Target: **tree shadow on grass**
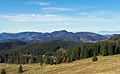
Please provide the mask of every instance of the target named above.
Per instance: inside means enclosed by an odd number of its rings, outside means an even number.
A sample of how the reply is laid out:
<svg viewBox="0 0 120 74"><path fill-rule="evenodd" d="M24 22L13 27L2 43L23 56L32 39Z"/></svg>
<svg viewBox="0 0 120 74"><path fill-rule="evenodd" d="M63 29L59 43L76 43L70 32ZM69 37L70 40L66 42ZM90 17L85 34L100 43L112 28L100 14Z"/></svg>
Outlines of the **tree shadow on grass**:
<svg viewBox="0 0 120 74"><path fill-rule="evenodd" d="M30 70L31 69L26 69L28 70L23 70L23 72L26 72Z"/></svg>

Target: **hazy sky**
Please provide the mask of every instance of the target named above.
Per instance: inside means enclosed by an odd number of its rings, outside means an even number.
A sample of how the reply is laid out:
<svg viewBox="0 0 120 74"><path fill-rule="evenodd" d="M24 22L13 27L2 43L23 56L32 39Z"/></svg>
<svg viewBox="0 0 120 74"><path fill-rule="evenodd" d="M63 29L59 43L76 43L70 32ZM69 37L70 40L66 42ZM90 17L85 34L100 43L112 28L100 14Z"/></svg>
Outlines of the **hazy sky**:
<svg viewBox="0 0 120 74"><path fill-rule="evenodd" d="M0 32L12 32L31 31L50 32L56 30L66 30L75 32L78 31L88 31L92 32L103 31L120 31L120 0L0 0Z"/></svg>

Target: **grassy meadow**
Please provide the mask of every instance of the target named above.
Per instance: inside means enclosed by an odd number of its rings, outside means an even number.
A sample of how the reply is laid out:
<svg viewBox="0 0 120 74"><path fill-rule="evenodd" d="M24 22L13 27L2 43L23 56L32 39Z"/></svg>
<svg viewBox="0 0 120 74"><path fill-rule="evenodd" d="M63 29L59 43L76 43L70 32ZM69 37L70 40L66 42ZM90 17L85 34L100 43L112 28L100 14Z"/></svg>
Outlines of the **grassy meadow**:
<svg viewBox="0 0 120 74"><path fill-rule="evenodd" d="M98 56L98 61L96 62L92 62L91 58L80 60L70 63L66 63L57 65L43 65L41 68L40 64L30 64L22 65L24 71L23 74L119 74L120 72L120 55L115 55L111 56L105 56L107 57ZM18 74L18 71L19 65L13 64L6 64L7 69L6 67L7 74ZM0 70L0 72L2 68L2 64L0 64L0 68L1 66Z"/></svg>

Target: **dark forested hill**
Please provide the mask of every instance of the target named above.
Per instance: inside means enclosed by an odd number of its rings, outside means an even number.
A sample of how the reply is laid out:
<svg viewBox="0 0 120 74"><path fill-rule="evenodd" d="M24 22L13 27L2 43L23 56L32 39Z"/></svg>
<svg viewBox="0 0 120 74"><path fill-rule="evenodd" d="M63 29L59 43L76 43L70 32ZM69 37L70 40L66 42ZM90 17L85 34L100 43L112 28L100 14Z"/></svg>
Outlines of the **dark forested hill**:
<svg viewBox="0 0 120 74"><path fill-rule="evenodd" d="M51 33L47 33L35 32L23 32L14 34L10 33L4 33L0 34L0 40L9 39L16 39L27 42L46 42L54 40L60 40L67 41L82 42L80 41L84 42L99 41L107 39L107 37L99 34L88 32L78 32L74 33L72 32L68 32L64 30L60 30L62 31L55 31Z"/></svg>
<svg viewBox="0 0 120 74"><path fill-rule="evenodd" d="M5 39L7 40L1 40L0 43L0 50L5 50L15 48L18 46L25 45L27 43L19 40Z"/></svg>

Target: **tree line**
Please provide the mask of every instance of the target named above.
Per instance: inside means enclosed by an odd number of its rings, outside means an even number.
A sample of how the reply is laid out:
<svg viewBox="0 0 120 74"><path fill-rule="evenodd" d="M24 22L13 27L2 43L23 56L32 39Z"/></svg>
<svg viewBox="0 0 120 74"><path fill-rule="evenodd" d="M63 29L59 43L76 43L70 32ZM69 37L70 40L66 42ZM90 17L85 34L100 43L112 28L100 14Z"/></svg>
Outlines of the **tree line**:
<svg viewBox="0 0 120 74"><path fill-rule="evenodd" d="M120 40L109 40L100 42L90 43L79 43L63 41L57 40L59 41L55 40L57 41L53 41L46 43L38 44L40 43L31 44L15 48L16 49L12 49L7 52L8 51L1 51L0 58L0 63L4 63L17 64L25 64L40 63L41 65L45 63L46 64L50 64L53 65L51 64L67 63L65 62L69 63L74 61L77 60L88 58L94 56L102 55L104 56L118 54L120 53Z"/></svg>

